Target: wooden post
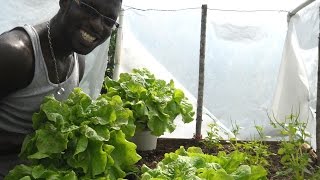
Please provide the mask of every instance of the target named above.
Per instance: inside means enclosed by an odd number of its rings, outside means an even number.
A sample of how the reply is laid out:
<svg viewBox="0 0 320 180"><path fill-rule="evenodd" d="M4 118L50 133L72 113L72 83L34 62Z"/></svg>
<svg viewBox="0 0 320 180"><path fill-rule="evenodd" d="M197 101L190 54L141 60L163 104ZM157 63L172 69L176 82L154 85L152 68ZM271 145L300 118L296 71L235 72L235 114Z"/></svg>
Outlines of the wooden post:
<svg viewBox="0 0 320 180"><path fill-rule="evenodd" d="M202 8L201 27L200 47L199 67L199 74L198 91L197 108L196 127L196 131L195 138L196 140L200 140L202 139L201 130L202 119L203 103L204 82L205 58L206 32L207 12L207 5L203 3Z"/></svg>
<svg viewBox="0 0 320 180"><path fill-rule="evenodd" d="M319 23L319 27L318 44L318 73L317 78L318 76L317 83L317 95L316 112L316 146L317 144L316 151L317 157L320 158L320 78L320 61L319 63L320 57L320 22ZM317 160L317 164L319 167L320 163L320 160ZM319 18L320 16L320 7L319 9ZM320 19L318 20L320 21Z"/></svg>

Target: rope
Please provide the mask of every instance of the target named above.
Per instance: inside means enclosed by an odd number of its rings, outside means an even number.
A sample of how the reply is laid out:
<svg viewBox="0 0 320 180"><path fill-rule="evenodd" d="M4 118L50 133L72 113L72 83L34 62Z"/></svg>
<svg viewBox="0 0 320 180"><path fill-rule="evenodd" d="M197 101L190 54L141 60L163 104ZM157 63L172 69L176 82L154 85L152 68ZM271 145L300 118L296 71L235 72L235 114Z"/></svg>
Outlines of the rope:
<svg viewBox="0 0 320 180"><path fill-rule="evenodd" d="M154 8L146 9L138 8L126 5L123 6L128 8L124 9L125 11L129 10L146 11L158 11L173 12L180 11L193 10L197 10L202 8L200 7L194 7L178 9L152 9ZM287 13L291 11L283 10L266 9L254 10L243 10L227 9L209 8L208 9L208 10L213 11L218 11L235 12L283 12Z"/></svg>

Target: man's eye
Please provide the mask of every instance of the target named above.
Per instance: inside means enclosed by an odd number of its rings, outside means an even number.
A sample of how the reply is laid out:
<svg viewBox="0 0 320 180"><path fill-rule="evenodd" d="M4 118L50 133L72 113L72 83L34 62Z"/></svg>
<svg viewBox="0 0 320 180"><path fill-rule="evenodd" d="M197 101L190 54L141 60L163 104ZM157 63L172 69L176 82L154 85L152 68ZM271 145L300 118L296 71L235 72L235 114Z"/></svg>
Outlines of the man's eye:
<svg viewBox="0 0 320 180"><path fill-rule="evenodd" d="M109 27L113 27L115 23L116 22L110 19L105 17L104 18L104 23Z"/></svg>

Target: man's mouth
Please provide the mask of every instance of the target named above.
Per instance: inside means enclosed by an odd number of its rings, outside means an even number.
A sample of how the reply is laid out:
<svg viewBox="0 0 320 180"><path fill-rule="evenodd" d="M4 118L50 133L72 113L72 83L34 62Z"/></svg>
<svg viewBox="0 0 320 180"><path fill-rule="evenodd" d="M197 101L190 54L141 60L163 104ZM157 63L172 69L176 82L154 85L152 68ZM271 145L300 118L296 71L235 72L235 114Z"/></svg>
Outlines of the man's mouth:
<svg viewBox="0 0 320 180"><path fill-rule="evenodd" d="M81 37L86 41L90 43L91 43L96 40L96 36L95 38L93 35L91 35L87 32L83 30L80 30Z"/></svg>

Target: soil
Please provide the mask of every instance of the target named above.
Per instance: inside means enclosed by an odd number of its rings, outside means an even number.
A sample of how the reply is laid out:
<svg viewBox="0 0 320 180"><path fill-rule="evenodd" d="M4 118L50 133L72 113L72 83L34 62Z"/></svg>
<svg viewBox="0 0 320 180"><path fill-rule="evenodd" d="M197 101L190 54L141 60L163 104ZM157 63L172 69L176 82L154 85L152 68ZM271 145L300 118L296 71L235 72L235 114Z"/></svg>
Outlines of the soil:
<svg viewBox="0 0 320 180"><path fill-rule="evenodd" d="M138 153L142 158L137 164L138 168L139 168L144 164L151 168L155 168L158 162L162 160L164 156L164 154L169 152L173 152L178 149L182 146L186 149L189 147L194 146L202 148L203 152L207 154L209 154L216 155L218 151L217 149L209 149L202 143L194 139L183 139L163 138L159 138L157 142L157 147L155 150L147 151L138 151ZM282 166L280 163L280 157L278 156L270 156L268 160L270 164L270 166L268 169L268 179L273 180L288 180L292 178L286 177L275 177L276 173L277 172L281 170ZM275 141L270 141L266 142L267 145L268 143L270 152L272 152L276 154L279 148L279 143ZM231 145L226 142L222 142L220 143L224 146L224 150L227 152L233 151Z"/></svg>

